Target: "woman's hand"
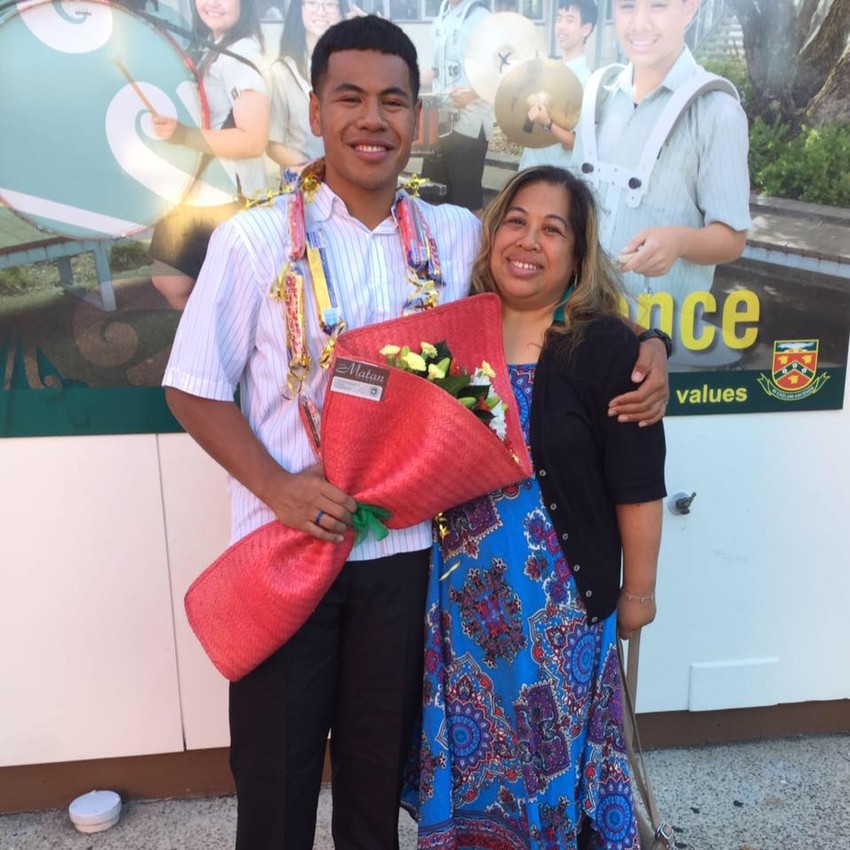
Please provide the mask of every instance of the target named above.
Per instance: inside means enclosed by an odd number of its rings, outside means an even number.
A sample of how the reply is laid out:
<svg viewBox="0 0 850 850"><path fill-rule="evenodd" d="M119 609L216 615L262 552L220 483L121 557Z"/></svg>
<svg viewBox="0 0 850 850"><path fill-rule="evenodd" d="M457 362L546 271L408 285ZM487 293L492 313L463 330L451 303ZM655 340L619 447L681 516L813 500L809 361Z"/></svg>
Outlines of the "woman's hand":
<svg viewBox="0 0 850 850"><path fill-rule="evenodd" d="M170 141L176 130L178 125L176 118L155 114L150 114L150 120L158 138L165 141Z"/></svg>
<svg viewBox="0 0 850 850"><path fill-rule="evenodd" d="M205 153L230 159L241 159L261 156L265 151L268 135L270 104L268 96L252 90L245 90L232 105L235 127L224 129L205 129L190 127L179 122L174 118L150 115L157 136L168 143L183 145Z"/></svg>
<svg viewBox="0 0 850 850"><path fill-rule="evenodd" d="M652 622L655 618L657 613L654 593L651 598L639 596L634 596L621 591L617 607L618 629L618 636L625 641L631 639L638 630Z"/></svg>
<svg viewBox="0 0 850 850"><path fill-rule="evenodd" d="M650 502L615 505L623 553L623 583L618 602L618 632L621 638L630 639L637 630L653 621L656 615L655 591L658 555L660 544L662 521L662 500L658 499Z"/></svg>

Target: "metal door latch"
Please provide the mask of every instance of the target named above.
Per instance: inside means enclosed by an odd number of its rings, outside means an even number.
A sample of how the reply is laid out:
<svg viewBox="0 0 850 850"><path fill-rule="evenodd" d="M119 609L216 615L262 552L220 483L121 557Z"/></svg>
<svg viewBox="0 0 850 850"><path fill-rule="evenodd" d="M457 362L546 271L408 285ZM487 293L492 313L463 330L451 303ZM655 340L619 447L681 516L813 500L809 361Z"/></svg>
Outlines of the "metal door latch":
<svg viewBox="0 0 850 850"><path fill-rule="evenodd" d="M691 504L696 496L696 492L689 493L683 492L677 492L668 498L668 508L673 514L680 515L686 515L690 513Z"/></svg>

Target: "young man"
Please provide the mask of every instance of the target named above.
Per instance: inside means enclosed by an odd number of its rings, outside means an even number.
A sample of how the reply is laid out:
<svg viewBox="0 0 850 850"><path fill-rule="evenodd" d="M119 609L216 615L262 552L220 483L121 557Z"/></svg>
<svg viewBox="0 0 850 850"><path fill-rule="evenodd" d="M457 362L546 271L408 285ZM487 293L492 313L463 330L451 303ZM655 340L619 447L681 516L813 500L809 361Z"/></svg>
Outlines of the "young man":
<svg viewBox="0 0 850 850"><path fill-rule="evenodd" d="M328 729L332 729L334 837L336 848L396 848L401 769L421 688L424 595L431 535L428 523L356 545L338 580L300 631L270 659L230 688L231 762L238 794L238 849L311 850ZM171 408L189 433L232 475L233 540L274 519L324 540L338 540L350 522L353 500L326 481L311 451L296 399L287 389L289 362L283 302L268 295L287 263L294 236L289 215L294 192L234 218L215 233L198 283L181 322L164 380ZM372 16L341 22L322 37L314 50L310 115L312 132L323 137L326 154L324 176L314 198L303 192L304 224L308 239L321 246L329 285L348 328L399 316L415 292L397 215L397 179L408 158L419 110L417 61L413 44L394 24ZM481 228L467 210L412 201L414 215L433 237L440 255L444 302L466 294ZM305 259L291 264L303 276L305 340L312 363L302 391L320 403L329 374L318 365L327 337L316 321L315 285ZM239 385L242 412L232 402Z"/></svg>
<svg viewBox="0 0 850 850"><path fill-rule="evenodd" d="M426 157L423 166L423 176L447 186L447 203L459 205L480 214L483 207L482 181L488 142L492 135L494 124L492 107L476 95L467 78L464 62L468 41L475 27L490 14L489 5L481 0L444 0L434 21L434 49L432 66L423 76L431 85L432 92L445 94L452 110L452 130L440 139L438 155Z"/></svg>
<svg viewBox="0 0 850 850"><path fill-rule="evenodd" d="M695 61L685 43L685 33L696 12L699 0L614 0L614 19L618 42L630 62L620 73L598 70L587 85L571 168L596 188L602 216L602 245L619 260L629 294L668 292L673 300L673 341L679 341L682 302L690 293L710 290L716 263L732 262L742 254L749 225L748 132L746 117L729 82L707 74Z"/></svg>
<svg viewBox="0 0 850 850"><path fill-rule="evenodd" d="M329 373L318 365L331 329L320 326L315 303L322 283L349 328L396 317L417 303L417 271L407 259L411 241L418 238L405 223L413 220L436 248L443 284L438 293L443 302L466 295L481 230L477 220L468 210L404 200L396 181L408 158L419 112L417 54L407 35L389 21L367 15L332 26L318 41L312 59L311 129L324 140L326 156L314 194L306 186L239 215L214 232L205 263L180 324L164 379L169 405L183 426L232 476L233 541L274 519L326 541L339 541L351 520L354 501L327 481L316 462L299 415L298 378L304 378L302 393L321 403ZM237 850L311 850L328 731L332 730L333 836L338 850L392 850L396 847L402 768L421 694L424 600L431 535L429 523L356 544L342 572L311 617L286 645L230 689L231 763L238 795ZM661 417L667 371L651 363L657 342L637 368L652 376L640 390L620 399L617 412L636 419ZM289 251L302 242L320 251L313 264ZM304 294L303 311L284 312L297 303L286 298L292 287ZM313 365L294 370L298 353L304 345ZM238 385L242 411L232 402Z"/></svg>
<svg viewBox="0 0 850 850"><path fill-rule="evenodd" d="M585 45L597 22L598 10L595 0L558 0L558 7L554 27L555 35L562 62L575 73L583 88L592 71L585 55ZM543 148L524 148L519 163L519 171L537 165L554 165L566 168L570 165L576 136L573 129L561 127L553 122L545 105L532 107L528 115L529 120L548 129L552 136L553 144Z"/></svg>

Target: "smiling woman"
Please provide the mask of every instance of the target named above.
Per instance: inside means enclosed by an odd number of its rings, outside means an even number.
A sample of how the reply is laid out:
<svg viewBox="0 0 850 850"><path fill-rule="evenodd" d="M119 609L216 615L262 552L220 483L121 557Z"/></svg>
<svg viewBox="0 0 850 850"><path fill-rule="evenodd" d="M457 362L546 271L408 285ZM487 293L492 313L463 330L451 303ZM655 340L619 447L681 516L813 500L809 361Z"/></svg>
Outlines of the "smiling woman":
<svg viewBox="0 0 850 850"><path fill-rule="evenodd" d="M616 641L655 619L654 591L663 495L664 434L661 425L620 424L607 415L609 397L631 387L630 375L638 347L637 336L617 315L620 286L599 245L591 191L565 170L544 166L521 171L496 198L484 217L484 243L473 272L474 289L499 293L502 300L503 335L515 401L536 472L532 478L446 512L444 525L434 545L427 600L423 727L418 766L403 797L419 814L419 847L461 850L487 846L528 850L587 847L639 850L628 761L624 750Z"/></svg>
<svg viewBox="0 0 850 850"><path fill-rule="evenodd" d="M557 184L540 183L523 187L516 194L500 226L495 232L490 260L490 270L506 310L541 310L547 318L565 298L565 282L573 281L575 237L568 220L565 189Z"/></svg>
<svg viewBox="0 0 850 850"><path fill-rule="evenodd" d="M151 243L151 255L155 261L152 283L176 310L185 307L204 259L210 235L215 227L240 209L245 199L266 191L267 185L263 153L268 136L270 106L264 74L263 45L256 0L196 0L193 16L193 31L208 45L198 67L209 108L209 128L199 129L182 124L174 117L154 114L151 118L156 134L171 144L188 146L204 153L201 171L186 202L157 223Z"/></svg>

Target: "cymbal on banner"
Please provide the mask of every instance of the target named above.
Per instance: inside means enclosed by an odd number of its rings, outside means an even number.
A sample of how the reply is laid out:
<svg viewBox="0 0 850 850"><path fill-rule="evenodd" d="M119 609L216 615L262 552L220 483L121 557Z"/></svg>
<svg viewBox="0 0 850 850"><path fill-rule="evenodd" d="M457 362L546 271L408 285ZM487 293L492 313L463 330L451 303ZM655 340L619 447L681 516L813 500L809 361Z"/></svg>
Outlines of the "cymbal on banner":
<svg viewBox="0 0 850 850"><path fill-rule="evenodd" d="M546 56L546 46L541 30L525 16L512 12L500 12L488 16L477 25L470 35L464 57L464 67L471 86L480 98L493 103L502 78L523 62L539 56Z"/></svg>
<svg viewBox="0 0 850 850"><path fill-rule="evenodd" d="M551 120L559 126L568 129L574 128L580 116L582 100L582 86L576 74L559 60L544 58L535 58L515 68L503 77L496 94L494 108L496 122L508 140L529 148L540 148L554 144L556 139L539 124L533 123L528 116L529 110L535 105L545 106Z"/></svg>

